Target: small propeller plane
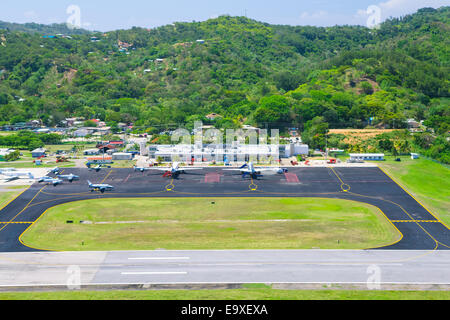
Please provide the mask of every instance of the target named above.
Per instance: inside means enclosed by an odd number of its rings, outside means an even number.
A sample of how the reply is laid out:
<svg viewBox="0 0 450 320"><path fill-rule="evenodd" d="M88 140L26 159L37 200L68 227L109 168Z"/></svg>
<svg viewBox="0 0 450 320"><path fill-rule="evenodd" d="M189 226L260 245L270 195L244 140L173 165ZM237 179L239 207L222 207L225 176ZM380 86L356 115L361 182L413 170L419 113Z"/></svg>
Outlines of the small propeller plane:
<svg viewBox="0 0 450 320"><path fill-rule="evenodd" d="M71 173L72 174L64 175L57 175L58 178L69 181L71 184L74 180L75 181L79 180L80 177Z"/></svg>
<svg viewBox="0 0 450 320"><path fill-rule="evenodd" d="M164 172L163 177L171 177L176 178L181 174L185 174L187 170L188 171L193 170L201 170L205 168L199 167L180 167L180 165L178 162L174 162L171 166L170 168L159 167L151 168L147 168L150 170L155 170L162 171Z"/></svg>
<svg viewBox="0 0 450 320"><path fill-rule="evenodd" d="M56 175L60 173L61 171L62 170L58 167L56 167L52 169L48 172L51 173L52 173Z"/></svg>
<svg viewBox="0 0 450 320"><path fill-rule="evenodd" d="M264 176L260 173L265 172L269 172L281 174L287 172L288 170L283 168L277 167L255 167L252 162L247 163L237 169L222 169L225 171L237 171L241 172L243 178L247 177L245 176L249 176L255 179Z"/></svg>
<svg viewBox="0 0 450 320"><path fill-rule="evenodd" d="M135 172L136 171L144 172L153 169L149 167L139 167L135 166L133 167Z"/></svg>
<svg viewBox="0 0 450 320"><path fill-rule="evenodd" d="M0 171L0 174L6 177L5 180L7 182L20 179L22 177L24 177L30 179L34 179L34 177L32 173L31 172L27 172L15 171L15 168L14 170L2 171Z"/></svg>
<svg viewBox="0 0 450 320"><path fill-rule="evenodd" d="M114 187L108 184L95 184L91 183L88 179L87 183L88 182L89 187L91 190L91 192L98 191L99 191L102 193L104 193L106 191L110 191L114 190Z"/></svg>
<svg viewBox="0 0 450 320"><path fill-rule="evenodd" d="M104 167L111 168L111 166L108 166L101 164L98 165L94 167L90 167L89 165L89 169L90 171L95 170L97 172L98 172Z"/></svg>
<svg viewBox="0 0 450 320"><path fill-rule="evenodd" d="M57 185L62 183L63 181L60 179L50 177L46 176L41 178L38 180L39 183L44 182L48 184L52 184L56 187Z"/></svg>

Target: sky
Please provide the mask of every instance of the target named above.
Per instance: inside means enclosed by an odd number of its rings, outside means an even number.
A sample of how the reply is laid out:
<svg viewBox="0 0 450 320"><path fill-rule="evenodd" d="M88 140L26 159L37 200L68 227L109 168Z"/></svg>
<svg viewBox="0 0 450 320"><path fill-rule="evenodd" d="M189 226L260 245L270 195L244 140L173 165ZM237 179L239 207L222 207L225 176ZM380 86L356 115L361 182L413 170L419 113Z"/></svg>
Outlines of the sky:
<svg viewBox="0 0 450 320"><path fill-rule="evenodd" d="M437 8L450 4L450 0L361 0L357 1L343 0L231 0L224 1L210 0L126 0L122 1L102 0L15 0L3 5L0 11L0 20L19 23L32 22L46 24L67 22L89 30L108 31L119 29L128 29L134 26L152 28L176 22L202 21L222 15L245 16L256 20L273 24L325 26L344 25L360 25L369 26L382 21L390 17L397 17L416 12L418 8L429 7Z"/></svg>

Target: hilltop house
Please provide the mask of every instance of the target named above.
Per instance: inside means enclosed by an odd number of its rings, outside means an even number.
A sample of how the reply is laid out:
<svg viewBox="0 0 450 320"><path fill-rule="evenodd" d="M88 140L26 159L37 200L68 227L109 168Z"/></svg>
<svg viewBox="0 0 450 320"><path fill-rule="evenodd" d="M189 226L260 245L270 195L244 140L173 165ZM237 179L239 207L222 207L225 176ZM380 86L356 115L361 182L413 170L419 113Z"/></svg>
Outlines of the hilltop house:
<svg viewBox="0 0 450 320"><path fill-rule="evenodd" d="M214 113L212 113L205 116L205 117L210 120L216 120L214 119L222 117L221 115Z"/></svg>

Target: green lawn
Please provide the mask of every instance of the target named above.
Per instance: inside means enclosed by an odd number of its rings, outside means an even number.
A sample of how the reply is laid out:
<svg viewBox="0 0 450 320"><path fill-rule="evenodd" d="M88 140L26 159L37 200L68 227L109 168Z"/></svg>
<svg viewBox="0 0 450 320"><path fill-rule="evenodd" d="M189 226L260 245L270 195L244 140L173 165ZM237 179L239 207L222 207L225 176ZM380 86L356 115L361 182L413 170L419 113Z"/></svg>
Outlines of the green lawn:
<svg viewBox="0 0 450 320"><path fill-rule="evenodd" d="M247 289L213 290L158 290L136 291L123 290L103 291L73 291L51 292L32 292L0 293L0 300L450 300L450 291L390 291L376 290L372 291L360 290L282 290L267 288L249 288Z"/></svg>
<svg viewBox="0 0 450 320"><path fill-rule="evenodd" d="M419 159L413 160L409 157L400 157L402 161L398 162L394 161L394 157L386 157L386 161L380 162L379 166L384 170L407 190L429 210L445 223L448 226L450 226L450 169L438 163L425 159Z"/></svg>
<svg viewBox="0 0 450 320"><path fill-rule="evenodd" d="M400 235L375 206L346 200L306 198L183 198L148 199L99 199L68 203L52 208L20 238L23 242L32 247L55 250L92 250L117 250L190 249L309 249L313 248L330 249L356 249L376 247L389 244L399 239ZM90 221L94 224L80 224L79 221ZM66 223L67 220L74 220L73 224Z"/></svg>
<svg viewBox="0 0 450 320"><path fill-rule="evenodd" d="M112 164L111 165L112 168L131 168L136 165L136 160L114 160Z"/></svg>

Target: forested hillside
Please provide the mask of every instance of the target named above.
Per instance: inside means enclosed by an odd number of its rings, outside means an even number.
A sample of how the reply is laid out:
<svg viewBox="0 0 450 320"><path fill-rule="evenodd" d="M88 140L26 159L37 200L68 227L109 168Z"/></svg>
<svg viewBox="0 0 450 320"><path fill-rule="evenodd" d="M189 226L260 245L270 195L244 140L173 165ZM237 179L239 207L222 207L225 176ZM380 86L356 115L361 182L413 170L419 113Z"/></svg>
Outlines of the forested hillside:
<svg viewBox="0 0 450 320"><path fill-rule="evenodd" d="M271 25L240 17L223 16L203 22L177 23L150 30L139 28L102 33L50 37L30 32L0 30L0 123L14 123L39 118L47 125L58 125L63 118L69 116L101 119L112 125L123 122L152 130L183 124L189 126L197 119L210 123L204 116L213 112L222 116L213 122L218 127L238 127L245 123L266 127L311 129L314 123L323 123L330 128L363 128L369 125L390 128L403 128L407 118L422 120L440 136L446 137L450 128L449 93L450 42L450 6L437 9L425 8L412 15L384 22L378 30L358 26L314 27L298 27Z"/></svg>
<svg viewBox="0 0 450 320"><path fill-rule="evenodd" d="M0 29L11 31L16 31L32 33L37 33L45 35L66 34L66 35L83 34L90 34L90 31L78 28L70 28L65 24L55 24L47 25L35 23L27 23L23 24L0 21Z"/></svg>

